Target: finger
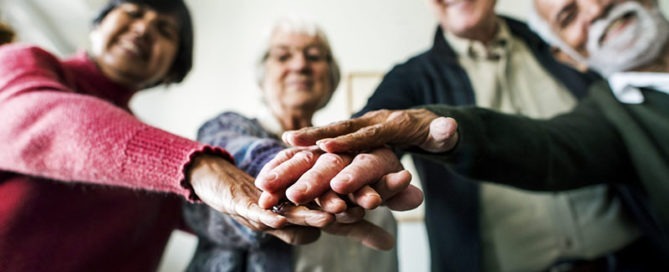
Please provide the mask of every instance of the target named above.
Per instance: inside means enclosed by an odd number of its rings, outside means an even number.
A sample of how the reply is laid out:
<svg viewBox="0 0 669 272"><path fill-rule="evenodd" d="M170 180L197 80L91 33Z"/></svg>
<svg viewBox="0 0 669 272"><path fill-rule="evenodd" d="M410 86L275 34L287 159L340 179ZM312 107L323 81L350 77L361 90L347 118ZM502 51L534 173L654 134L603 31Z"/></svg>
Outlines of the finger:
<svg viewBox="0 0 669 272"><path fill-rule="evenodd" d="M292 224L306 226L322 228L335 221L335 219L333 215L329 213L317 210L312 210L305 206L291 206L284 208L283 216L286 217L287 221Z"/></svg>
<svg viewBox="0 0 669 272"><path fill-rule="evenodd" d="M245 203L239 203L233 204L235 208L235 213L234 215L245 218L247 221L255 223L260 223L271 228L281 228L287 224L287 218L268 210L262 208L255 203L251 202ZM250 226L258 230L263 230L262 226L254 225Z"/></svg>
<svg viewBox="0 0 669 272"><path fill-rule="evenodd" d="M451 150L456 144L458 142L457 123L453 118L440 117L431 121L429 128L429 136L426 142L420 145L420 148L426 151L436 153L445 152Z"/></svg>
<svg viewBox="0 0 669 272"><path fill-rule="evenodd" d="M351 200L358 205L368 210L376 208L383 203L382 198L379 193L376 192L373 188L368 185L362 186L362 188L355 192L350 194L351 196Z"/></svg>
<svg viewBox="0 0 669 272"><path fill-rule="evenodd" d="M285 161L272 169L266 171L262 176L258 176L255 181L255 185L263 191L275 192L281 190L283 190L289 186L313 166L322 152L323 151L311 150L301 150Z"/></svg>
<svg viewBox="0 0 669 272"><path fill-rule="evenodd" d="M354 132L334 138L320 140L316 142L320 148L328 152L357 152L376 147L387 145L391 145L400 147L415 146L420 146L427 143L429 139L429 124L435 119L439 117L434 113L424 109L413 109L407 110L388 111L383 115L378 115L378 118L370 119L366 127L363 127ZM436 135L440 137L444 135Z"/></svg>
<svg viewBox="0 0 669 272"><path fill-rule="evenodd" d="M301 149L297 148L289 148L281 151L271 160L265 164L257 176L264 176L279 165L283 163L293 157L297 152L301 151Z"/></svg>
<svg viewBox="0 0 669 272"><path fill-rule="evenodd" d="M314 145L319 140L325 138L329 138L353 132L365 126L368 122L366 117L357 118L335 122L326 126L320 127L309 127L294 131L288 131L283 133L282 140L286 143L293 146L307 146Z"/></svg>
<svg viewBox="0 0 669 272"><path fill-rule="evenodd" d="M354 192L366 185L375 183L388 173L396 172L403 169L399 160L390 149L384 148L374 150L369 153L361 153L356 155L351 163L343 169L334 177L330 183L331 188L336 192L340 194L346 194Z"/></svg>
<svg viewBox="0 0 669 272"><path fill-rule="evenodd" d="M286 197L294 203L301 204L310 202L322 195L330 189L330 180L338 174L351 160L350 156L326 153L319 157L313 167L307 171L292 184L286 191Z"/></svg>
<svg viewBox="0 0 669 272"><path fill-rule="evenodd" d="M288 148L281 151L271 160L265 164L257 176L266 175L272 170L278 166L282 164L293 157L298 153L302 151L309 150L318 150L319 148L315 146L309 147L298 147Z"/></svg>
<svg viewBox="0 0 669 272"><path fill-rule="evenodd" d="M345 224L335 223L323 229L326 232L336 235L344 236L357 241L368 247L379 250L389 250L393 248L395 243L394 237L383 229L365 220L363 220L356 223L350 224Z"/></svg>
<svg viewBox="0 0 669 272"><path fill-rule="evenodd" d="M334 214L340 213L345 211L347 207L346 202L338 194L331 190L329 190L324 194L316 199L316 201L323 211L325 211Z"/></svg>
<svg viewBox="0 0 669 272"><path fill-rule="evenodd" d="M388 123L382 123L361 128L356 131L340 136L332 138L325 138L317 141L316 144L319 148L327 152L335 153L358 152L383 146L388 143L393 142L396 134L393 128L388 127Z"/></svg>
<svg viewBox="0 0 669 272"><path fill-rule="evenodd" d="M383 201L385 201L393 197L407 188L410 184L412 178L410 172L406 170L401 170L401 171L393 173L388 174L382 177L377 183L372 185L372 187L381 197Z"/></svg>
<svg viewBox="0 0 669 272"><path fill-rule="evenodd" d="M269 209L273 206L279 204L279 203L285 196L285 191L279 191L281 192L274 193L266 192L262 192L258 200L258 204L261 208L265 209Z"/></svg>
<svg viewBox="0 0 669 272"><path fill-rule="evenodd" d="M413 185L409 185L409 187L393 197L385 201L385 204L389 209L397 211L403 211L410 210L416 208L423 202L424 197L422 191Z"/></svg>
<svg viewBox="0 0 669 272"><path fill-rule="evenodd" d="M266 232L272 235L289 244L295 245L299 245L311 243L315 241L319 238L321 232L319 229L311 227L295 226L291 226L280 229L268 230Z"/></svg>
<svg viewBox="0 0 669 272"><path fill-rule="evenodd" d="M346 224L350 224L355 223L363 219L366 213L364 208L357 206L355 206L348 209L343 212L335 214L335 218L336 222Z"/></svg>

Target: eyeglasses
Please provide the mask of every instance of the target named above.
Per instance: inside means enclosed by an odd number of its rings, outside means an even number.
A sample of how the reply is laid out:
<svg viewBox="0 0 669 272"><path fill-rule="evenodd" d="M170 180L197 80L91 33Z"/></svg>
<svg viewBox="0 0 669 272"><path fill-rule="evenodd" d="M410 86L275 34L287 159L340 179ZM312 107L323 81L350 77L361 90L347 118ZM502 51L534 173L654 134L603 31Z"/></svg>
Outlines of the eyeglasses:
<svg viewBox="0 0 669 272"><path fill-rule="evenodd" d="M274 61L280 63L284 63L288 62L294 58L301 55L306 61L310 62L314 62L329 61L330 57L329 53L323 48L319 46L315 46L299 47L295 47L281 46L271 47L268 52L265 58L267 60Z"/></svg>

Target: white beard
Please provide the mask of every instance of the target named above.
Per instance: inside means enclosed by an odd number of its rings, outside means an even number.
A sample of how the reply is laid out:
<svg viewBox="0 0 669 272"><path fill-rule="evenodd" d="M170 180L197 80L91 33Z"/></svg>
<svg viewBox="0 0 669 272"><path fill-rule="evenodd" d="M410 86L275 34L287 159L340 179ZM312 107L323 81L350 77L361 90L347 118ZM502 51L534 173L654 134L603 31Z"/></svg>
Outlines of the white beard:
<svg viewBox="0 0 669 272"><path fill-rule="evenodd" d="M669 37L669 23L663 16L658 8L647 9L637 2L631 1L616 5L609 13L606 18L600 19L590 26L586 48L590 55L586 60L589 67L606 77L617 72L627 71L653 61L661 54ZM604 44L599 44L609 26L622 16L631 12L637 21L632 23L614 37L607 40Z"/></svg>

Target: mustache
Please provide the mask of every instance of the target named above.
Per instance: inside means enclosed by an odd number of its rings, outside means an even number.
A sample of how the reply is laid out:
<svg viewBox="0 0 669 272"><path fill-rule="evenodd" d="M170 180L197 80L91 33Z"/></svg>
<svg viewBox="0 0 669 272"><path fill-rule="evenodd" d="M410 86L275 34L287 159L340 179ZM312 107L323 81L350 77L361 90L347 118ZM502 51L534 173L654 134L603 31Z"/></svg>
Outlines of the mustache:
<svg viewBox="0 0 669 272"><path fill-rule="evenodd" d="M638 18L640 13L643 12L642 8L638 3L634 2L625 2L627 3L622 3L610 9L606 15L606 16L594 22L590 27L589 32L588 43L591 48L598 48L603 45L601 43L604 39L609 29L616 21L625 17L631 18L633 17ZM629 29L626 31L630 31Z"/></svg>
<svg viewBox="0 0 669 272"><path fill-rule="evenodd" d="M630 1L613 5L604 16L591 24L586 43L586 49L588 53L587 62L590 67L605 76L618 72L628 71L647 64L655 60L661 53L669 38L669 23L656 6L652 7L646 7L635 1ZM609 33L612 37L606 37Z"/></svg>

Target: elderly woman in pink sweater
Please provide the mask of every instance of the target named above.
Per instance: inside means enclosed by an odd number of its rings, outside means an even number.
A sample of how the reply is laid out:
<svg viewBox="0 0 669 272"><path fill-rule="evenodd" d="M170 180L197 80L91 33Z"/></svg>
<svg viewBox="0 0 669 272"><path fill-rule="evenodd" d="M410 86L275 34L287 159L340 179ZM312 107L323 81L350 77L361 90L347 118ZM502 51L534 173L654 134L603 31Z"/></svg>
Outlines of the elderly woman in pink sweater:
<svg viewBox="0 0 669 272"><path fill-rule="evenodd" d="M260 191L253 186L253 179L238 168L225 150L180 137L142 123L129 112L128 101L138 91L155 85L181 82L191 68L193 39L190 15L183 1L133 0L111 0L98 16L91 34L91 50L62 61L40 48L23 45L8 45L0 48L0 173L0 271L152 271L156 269L171 231L181 225L180 203L182 199L204 202L220 212L230 214L242 224L256 230L265 230L290 243L310 242L317 237L319 229L334 220L330 213L295 206L295 212L279 215L256 205Z"/></svg>

